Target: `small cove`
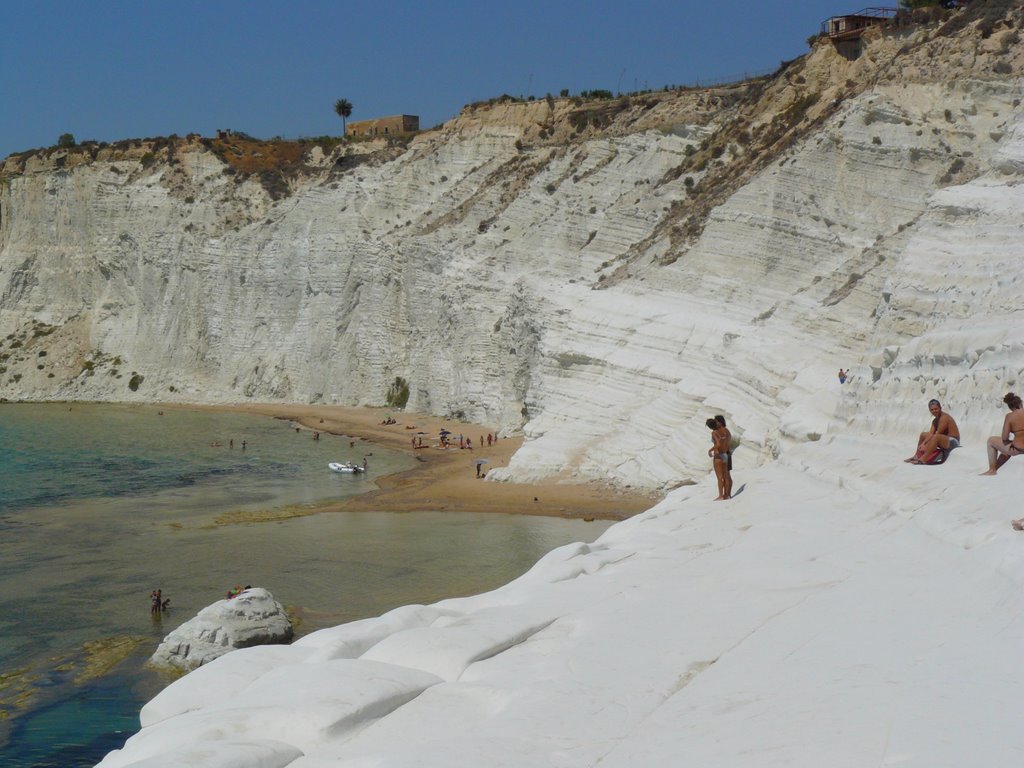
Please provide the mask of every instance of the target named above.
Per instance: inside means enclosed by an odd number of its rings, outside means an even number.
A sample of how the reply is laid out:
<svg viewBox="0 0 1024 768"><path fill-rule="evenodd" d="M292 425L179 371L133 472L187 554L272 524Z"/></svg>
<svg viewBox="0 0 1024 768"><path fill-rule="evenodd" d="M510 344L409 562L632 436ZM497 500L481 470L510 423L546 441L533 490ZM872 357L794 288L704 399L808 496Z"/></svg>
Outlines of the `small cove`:
<svg viewBox="0 0 1024 768"><path fill-rule="evenodd" d="M390 608L494 589L523 573L545 552L566 542L595 539L609 524L516 515L370 512L320 514L265 523L216 526L213 521L224 512L316 503L372 488L373 478L410 467L410 457L345 437L324 434L319 441L285 421L242 414L112 405L1 405L0 415L0 674L13 674L14 684L0 682L0 706L10 717L0 721L0 758L11 767L92 765L136 730L138 709L163 683L141 667L164 634L239 583L265 586L299 618L299 634L384 612ZM86 643L136 637L139 646L123 661L97 677L84 677ZM367 455L371 471L365 476L339 476L326 470L327 460L361 461ZM149 616L148 592L159 587L172 600L170 613L157 620Z"/></svg>

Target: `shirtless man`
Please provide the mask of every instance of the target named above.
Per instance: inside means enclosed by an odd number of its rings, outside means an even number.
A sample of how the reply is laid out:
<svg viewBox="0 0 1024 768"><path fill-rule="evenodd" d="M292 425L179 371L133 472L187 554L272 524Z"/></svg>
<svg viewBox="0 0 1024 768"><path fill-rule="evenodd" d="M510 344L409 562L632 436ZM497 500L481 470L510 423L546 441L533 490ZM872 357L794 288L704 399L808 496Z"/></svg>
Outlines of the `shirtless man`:
<svg viewBox="0 0 1024 768"><path fill-rule="evenodd" d="M712 432L713 443L707 454L712 457L714 469L718 485L719 495L715 500L727 500L731 498L732 481L728 466L728 457L729 445L728 430L722 427L715 419L711 418L706 421L706 425Z"/></svg>
<svg viewBox="0 0 1024 768"><path fill-rule="evenodd" d="M1019 396L1011 392L1002 399L1011 410L1005 417L1001 435L989 438L987 445L989 468L983 475L995 475L1000 467L1008 461L1011 457L1024 454L1024 404ZM1012 432L1013 438L1009 438Z"/></svg>
<svg viewBox="0 0 1024 768"><path fill-rule="evenodd" d="M928 405L933 418L931 429L920 434L918 446L915 455L905 460L905 462L917 464L923 464L925 458L930 456L938 449L950 450L959 446L960 435L957 425L950 415L942 411L940 402L936 399L931 399Z"/></svg>

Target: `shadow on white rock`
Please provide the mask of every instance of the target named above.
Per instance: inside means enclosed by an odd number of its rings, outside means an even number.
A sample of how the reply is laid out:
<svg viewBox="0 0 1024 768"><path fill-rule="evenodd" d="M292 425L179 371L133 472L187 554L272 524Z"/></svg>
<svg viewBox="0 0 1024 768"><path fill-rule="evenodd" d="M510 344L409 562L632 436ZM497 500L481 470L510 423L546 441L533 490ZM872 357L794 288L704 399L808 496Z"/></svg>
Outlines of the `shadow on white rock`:
<svg viewBox="0 0 1024 768"><path fill-rule="evenodd" d="M220 600L201 610L197 615L168 634L149 661L152 665L190 671L236 649L260 645L288 643L293 635L293 627L284 607L264 588L248 588L232 599Z"/></svg>

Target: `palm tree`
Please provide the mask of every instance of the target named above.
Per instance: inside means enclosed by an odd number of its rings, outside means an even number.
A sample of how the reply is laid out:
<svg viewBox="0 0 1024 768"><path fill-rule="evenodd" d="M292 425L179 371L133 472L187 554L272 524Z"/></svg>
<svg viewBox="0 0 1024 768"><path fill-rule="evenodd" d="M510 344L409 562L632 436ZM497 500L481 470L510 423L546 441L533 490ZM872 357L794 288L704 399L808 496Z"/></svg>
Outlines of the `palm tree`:
<svg viewBox="0 0 1024 768"><path fill-rule="evenodd" d="M347 133L346 126L346 120L352 113L352 103L345 99L338 99L334 106L334 110L343 121L343 135Z"/></svg>

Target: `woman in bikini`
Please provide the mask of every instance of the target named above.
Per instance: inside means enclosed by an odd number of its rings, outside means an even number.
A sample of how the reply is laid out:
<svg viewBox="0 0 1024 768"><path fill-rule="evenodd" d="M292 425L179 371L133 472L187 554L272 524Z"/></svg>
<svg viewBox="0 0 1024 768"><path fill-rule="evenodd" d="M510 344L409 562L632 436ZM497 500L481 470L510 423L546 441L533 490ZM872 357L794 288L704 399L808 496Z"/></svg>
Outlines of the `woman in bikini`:
<svg viewBox="0 0 1024 768"><path fill-rule="evenodd" d="M987 449L989 468L983 475L995 475L1000 467L1008 461L1011 457L1024 454L1024 408L1020 397L1011 392L1003 398L1004 403L1010 408L1010 412L1005 416L1001 436L991 436L987 443Z"/></svg>
<svg viewBox="0 0 1024 768"><path fill-rule="evenodd" d="M728 466L729 454L729 444L728 431L713 418L708 418L705 425L712 431L713 444L708 453L713 459L713 464L718 485L719 495L715 500L727 500L731 498L732 481Z"/></svg>

